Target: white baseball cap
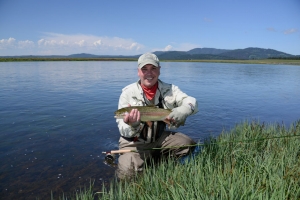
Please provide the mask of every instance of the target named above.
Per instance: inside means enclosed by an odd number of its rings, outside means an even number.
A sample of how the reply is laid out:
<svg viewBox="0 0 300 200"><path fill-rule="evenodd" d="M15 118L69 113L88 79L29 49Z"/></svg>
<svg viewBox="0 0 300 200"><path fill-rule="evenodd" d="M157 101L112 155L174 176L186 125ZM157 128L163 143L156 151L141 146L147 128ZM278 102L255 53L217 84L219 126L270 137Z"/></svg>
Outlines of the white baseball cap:
<svg viewBox="0 0 300 200"><path fill-rule="evenodd" d="M153 66L158 67L160 66L159 61L159 60L155 54L151 53L146 53L142 55L141 55L138 60L138 67L141 68L144 66L148 64L152 64Z"/></svg>

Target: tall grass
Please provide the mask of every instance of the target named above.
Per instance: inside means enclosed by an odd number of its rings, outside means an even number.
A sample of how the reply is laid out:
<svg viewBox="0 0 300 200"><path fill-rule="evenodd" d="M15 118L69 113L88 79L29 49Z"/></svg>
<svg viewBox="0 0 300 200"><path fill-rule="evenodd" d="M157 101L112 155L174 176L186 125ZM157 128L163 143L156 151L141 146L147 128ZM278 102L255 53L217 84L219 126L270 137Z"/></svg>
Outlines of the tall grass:
<svg viewBox="0 0 300 200"><path fill-rule="evenodd" d="M183 165L178 162L173 160L165 162L159 165L148 167L147 166L142 176L138 177L133 181L124 181L111 183L110 191L103 190L101 196L95 196L100 199L136 199L140 200L147 199L229 199L300 199L300 136L300 120L287 129L282 125L270 125L260 124L256 122L246 122L238 125L229 132L224 132L217 138L211 138L203 143L202 152L192 161Z"/></svg>

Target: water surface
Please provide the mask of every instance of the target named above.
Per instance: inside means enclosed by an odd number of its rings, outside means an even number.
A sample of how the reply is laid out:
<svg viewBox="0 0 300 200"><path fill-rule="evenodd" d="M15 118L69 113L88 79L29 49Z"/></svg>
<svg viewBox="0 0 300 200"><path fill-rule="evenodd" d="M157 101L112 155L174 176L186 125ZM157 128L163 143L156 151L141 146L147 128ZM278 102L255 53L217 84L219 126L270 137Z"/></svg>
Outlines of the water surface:
<svg viewBox="0 0 300 200"><path fill-rule="evenodd" d="M100 191L103 183L107 184L114 175L115 168L103 164L104 157L101 152L118 148L119 133L112 113L117 109L118 99L122 88L138 79L137 75L136 62L12 62L10 63L0 63L0 154L1 161L0 170L0 196L9 199L22 199L49 198L51 190L54 194L62 192L71 192L89 184L90 180L94 180L95 188ZM288 126L299 119L300 109L300 67L284 65L230 64L177 62L162 62L161 77L163 81L177 85L186 93L197 98L200 112L188 118L185 126L178 129L196 140L201 140L211 135L216 136L223 130L229 130L239 123L245 120L256 120L267 123L279 123Z"/></svg>

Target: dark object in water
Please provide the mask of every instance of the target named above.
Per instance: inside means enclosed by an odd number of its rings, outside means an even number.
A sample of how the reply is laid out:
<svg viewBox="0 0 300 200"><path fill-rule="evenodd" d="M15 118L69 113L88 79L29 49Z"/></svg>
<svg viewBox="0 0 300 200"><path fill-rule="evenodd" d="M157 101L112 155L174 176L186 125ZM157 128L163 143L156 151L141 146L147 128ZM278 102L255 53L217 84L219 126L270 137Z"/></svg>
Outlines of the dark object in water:
<svg viewBox="0 0 300 200"><path fill-rule="evenodd" d="M115 162L115 156L113 154L107 153L103 162L105 164L112 167L116 167L117 165Z"/></svg>

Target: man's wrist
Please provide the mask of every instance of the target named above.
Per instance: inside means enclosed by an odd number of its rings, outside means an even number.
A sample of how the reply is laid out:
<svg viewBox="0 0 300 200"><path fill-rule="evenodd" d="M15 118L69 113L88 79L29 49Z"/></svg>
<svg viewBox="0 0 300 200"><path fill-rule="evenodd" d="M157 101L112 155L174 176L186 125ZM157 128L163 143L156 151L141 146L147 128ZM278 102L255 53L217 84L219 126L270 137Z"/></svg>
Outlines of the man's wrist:
<svg viewBox="0 0 300 200"><path fill-rule="evenodd" d="M137 129L140 127L140 122L136 122L129 125L132 127L130 128Z"/></svg>

